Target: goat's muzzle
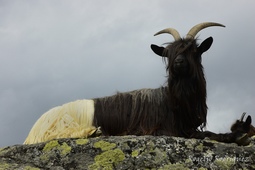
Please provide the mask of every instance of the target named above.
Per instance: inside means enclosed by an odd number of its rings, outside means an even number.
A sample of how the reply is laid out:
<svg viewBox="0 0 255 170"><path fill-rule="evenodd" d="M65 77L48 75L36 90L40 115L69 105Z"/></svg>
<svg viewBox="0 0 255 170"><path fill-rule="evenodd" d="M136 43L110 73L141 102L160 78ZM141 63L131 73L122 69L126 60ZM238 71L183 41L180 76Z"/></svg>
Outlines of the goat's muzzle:
<svg viewBox="0 0 255 170"><path fill-rule="evenodd" d="M175 58L174 63L174 70L176 74L182 75L187 73L188 69L188 64L187 60L184 55L179 55Z"/></svg>

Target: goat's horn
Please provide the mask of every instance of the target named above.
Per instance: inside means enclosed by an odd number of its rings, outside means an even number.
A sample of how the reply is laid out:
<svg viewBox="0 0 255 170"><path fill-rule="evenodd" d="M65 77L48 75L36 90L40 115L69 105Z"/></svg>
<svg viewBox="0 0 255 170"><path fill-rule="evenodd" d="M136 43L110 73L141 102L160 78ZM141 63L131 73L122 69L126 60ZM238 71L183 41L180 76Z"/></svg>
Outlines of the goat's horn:
<svg viewBox="0 0 255 170"><path fill-rule="evenodd" d="M197 33L203 29L209 27L213 26L217 26L226 27L223 25L218 23L210 22L206 22L198 24L191 28L187 35L186 34L186 39L194 39Z"/></svg>
<svg viewBox="0 0 255 170"><path fill-rule="evenodd" d="M173 28L168 28L164 29L160 31L153 35L155 36L163 33L168 33L170 34L175 38L173 39L177 40L181 39L180 35L177 30L176 30Z"/></svg>
<svg viewBox="0 0 255 170"><path fill-rule="evenodd" d="M246 113L247 112L243 112L242 117L241 115L240 121L243 121L244 117Z"/></svg>

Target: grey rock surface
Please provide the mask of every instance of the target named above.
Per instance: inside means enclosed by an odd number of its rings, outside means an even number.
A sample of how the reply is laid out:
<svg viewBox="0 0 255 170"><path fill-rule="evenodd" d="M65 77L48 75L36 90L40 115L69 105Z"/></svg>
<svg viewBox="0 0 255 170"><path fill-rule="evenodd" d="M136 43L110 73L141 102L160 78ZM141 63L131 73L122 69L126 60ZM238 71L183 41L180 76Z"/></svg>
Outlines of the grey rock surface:
<svg viewBox="0 0 255 170"><path fill-rule="evenodd" d="M254 138L249 146L238 146L235 144L227 144L209 140L186 139L182 138L162 136L110 136L108 137L100 137L85 139L64 139L52 140L47 142L29 145L17 145L0 148L0 169L8 170L9 169L33 170L46 169L58 170L109 169L135 169L196 169L200 170L209 169L255 169L255 155Z"/></svg>

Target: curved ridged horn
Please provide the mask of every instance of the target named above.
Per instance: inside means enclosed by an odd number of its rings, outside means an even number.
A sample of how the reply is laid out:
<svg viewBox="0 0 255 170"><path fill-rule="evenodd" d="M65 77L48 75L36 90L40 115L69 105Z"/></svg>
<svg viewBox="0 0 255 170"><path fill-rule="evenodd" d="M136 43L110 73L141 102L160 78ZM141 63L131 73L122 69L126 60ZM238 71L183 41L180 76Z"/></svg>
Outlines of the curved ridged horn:
<svg viewBox="0 0 255 170"><path fill-rule="evenodd" d="M243 121L244 117L246 113L247 112L244 112L241 117L240 120L241 121Z"/></svg>
<svg viewBox="0 0 255 170"><path fill-rule="evenodd" d="M197 33L203 29L209 27L213 26L217 26L226 27L223 25L218 23L210 22L206 22L198 24L191 28L187 35L186 34L186 39L194 39Z"/></svg>
<svg viewBox="0 0 255 170"><path fill-rule="evenodd" d="M164 29L160 31L153 35L155 36L163 33L168 33L170 34L175 38L173 39L177 40L181 39L180 35L177 30L176 30L173 28L168 28Z"/></svg>

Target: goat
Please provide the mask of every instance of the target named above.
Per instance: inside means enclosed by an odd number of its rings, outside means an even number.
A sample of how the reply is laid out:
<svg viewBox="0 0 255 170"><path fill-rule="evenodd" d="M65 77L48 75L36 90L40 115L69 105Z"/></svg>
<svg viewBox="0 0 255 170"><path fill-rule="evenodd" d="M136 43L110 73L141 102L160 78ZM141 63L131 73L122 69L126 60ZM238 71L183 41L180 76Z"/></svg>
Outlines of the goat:
<svg viewBox="0 0 255 170"><path fill-rule="evenodd" d="M248 132L247 135L249 137L251 137L255 135L255 128L251 123L251 118L250 114L249 117L248 115L245 121L243 120L245 116L246 113L244 112L241 117L240 120L236 120L236 121L231 127L231 131L234 132L239 131Z"/></svg>
<svg viewBox="0 0 255 170"><path fill-rule="evenodd" d="M188 33L186 37L182 39L177 31L172 28L165 29L155 34L169 33L174 37L175 41L167 45L167 47L160 47L156 45L151 45L151 49L157 54L165 58L166 66L168 73L167 86L160 87L155 89L143 89L122 93L118 93L112 96L90 99L92 100L80 100L68 103L50 110L44 114L36 121L24 143L27 144L42 142L56 138L71 138L86 137L97 134L108 135L153 135L157 136L162 135L192 138L192 137L202 139L206 137L219 141L228 143L235 142L241 145L246 145L248 142L247 136L242 135L248 132L235 131L225 134L217 134L210 132L204 132L203 129L206 124L207 109L206 100L206 83L201 62L201 55L210 48L213 41L212 37L207 38L199 46L195 37L198 32L203 29L212 26L219 26L224 27L224 25L210 22L195 25Z"/></svg>

